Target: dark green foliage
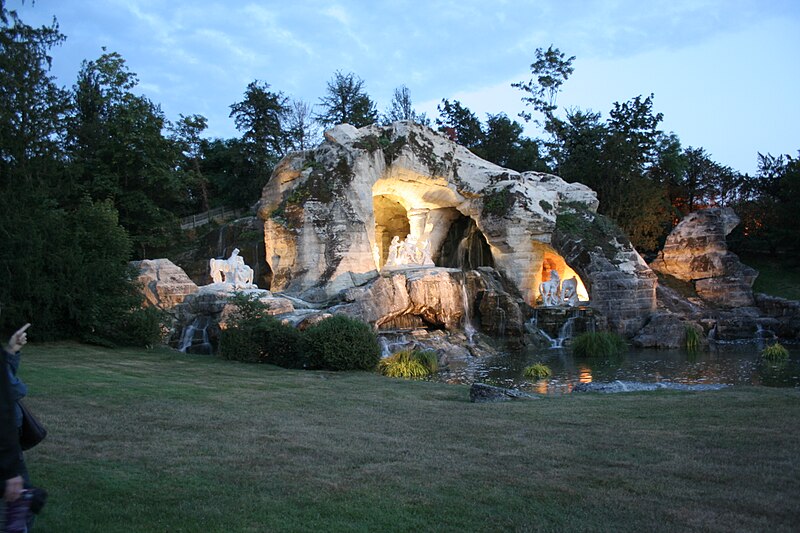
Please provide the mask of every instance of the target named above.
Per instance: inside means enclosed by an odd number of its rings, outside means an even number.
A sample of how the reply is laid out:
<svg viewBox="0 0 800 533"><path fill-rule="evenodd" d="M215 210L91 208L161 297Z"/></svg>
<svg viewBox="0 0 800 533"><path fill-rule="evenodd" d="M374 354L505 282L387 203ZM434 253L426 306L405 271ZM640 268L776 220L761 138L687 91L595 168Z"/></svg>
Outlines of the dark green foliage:
<svg viewBox="0 0 800 533"><path fill-rule="evenodd" d="M308 353L311 367L330 370L373 370L380 360L380 348L375 333L369 325L358 320L342 315L336 315L311 327L304 332L303 346Z"/></svg>
<svg viewBox="0 0 800 533"><path fill-rule="evenodd" d="M226 359L255 363L269 363L288 368L304 368L306 362L302 356L299 348L301 333L292 326L283 324L277 319L268 315L260 318L243 320L229 326L221 332L219 350L220 356Z"/></svg>
<svg viewBox="0 0 800 533"><path fill-rule="evenodd" d="M476 115L458 101L451 102L444 98L441 103L437 108L440 114L436 121L439 131L446 133L453 140L459 144L470 149L476 148L484 141L484 133L482 129L480 121Z"/></svg>
<svg viewBox="0 0 800 533"><path fill-rule="evenodd" d="M268 363L290 368L302 368L308 365L301 353L300 346L301 333L291 325L286 325L268 313L268 307L255 296L237 292L229 301L236 309L226 327L220 334L219 355L225 359L257 363Z"/></svg>
<svg viewBox="0 0 800 533"><path fill-rule="evenodd" d="M583 204L569 203L560 206L560 211L556 220L556 235L571 240L580 240L587 249L600 248L609 259L613 259L617 252L617 248L612 244L615 240L621 243L629 241L621 229L610 219L600 214L589 211Z"/></svg>
<svg viewBox="0 0 800 533"><path fill-rule="evenodd" d="M322 112L315 118L326 127L334 126L339 124L348 123L358 128L370 125L377 121L378 114L374 103L365 92L364 82L353 73L343 74L338 70L327 84L327 95L319 99Z"/></svg>
<svg viewBox="0 0 800 533"><path fill-rule="evenodd" d="M603 358L610 357L621 354L627 350L627 345L624 339L616 333L610 332L587 332L579 335L572 341L572 350L574 355L578 357Z"/></svg>
<svg viewBox="0 0 800 533"><path fill-rule="evenodd" d="M502 217L508 213L514 205L516 198L512 192L506 188L496 189L485 195L483 199L483 206L482 213L485 215L490 215L498 217Z"/></svg>

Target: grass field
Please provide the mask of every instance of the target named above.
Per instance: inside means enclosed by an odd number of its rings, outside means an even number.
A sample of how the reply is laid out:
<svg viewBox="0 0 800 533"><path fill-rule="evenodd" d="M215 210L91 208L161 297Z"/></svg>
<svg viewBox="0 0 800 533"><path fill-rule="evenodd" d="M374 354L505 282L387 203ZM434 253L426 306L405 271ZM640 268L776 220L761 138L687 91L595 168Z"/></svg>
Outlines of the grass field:
<svg viewBox="0 0 800 533"><path fill-rule="evenodd" d="M583 394L499 404L470 404L467 386L395 380L372 374L291 371L265 365L246 365L168 351L111 350L72 344L26 346L21 374L30 387L29 404L50 429L47 440L27 455L34 482L50 490L50 501L37 523L36 532L129 532L414 531L491 532L500 531L796 531L800 518L800 391L793 389L739 388L700 393L658 392L617 395Z"/></svg>
<svg viewBox="0 0 800 533"><path fill-rule="evenodd" d="M794 300L800 300L800 260L796 258L784 258L779 256L757 255L743 255L741 259L743 263L758 270L759 274L753 286L753 291Z"/></svg>

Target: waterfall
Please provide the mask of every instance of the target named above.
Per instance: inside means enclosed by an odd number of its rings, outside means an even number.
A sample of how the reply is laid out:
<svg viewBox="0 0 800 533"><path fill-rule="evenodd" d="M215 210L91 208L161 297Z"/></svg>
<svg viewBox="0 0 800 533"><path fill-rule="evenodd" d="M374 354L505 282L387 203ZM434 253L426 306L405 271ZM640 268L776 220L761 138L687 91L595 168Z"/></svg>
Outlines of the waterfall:
<svg viewBox="0 0 800 533"><path fill-rule="evenodd" d="M394 340L390 340L388 335L379 335L379 341L381 348L381 358L385 358L390 356L398 351L407 347L410 343L404 334L399 334Z"/></svg>
<svg viewBox="0 0 800 533"><path fill-rule="evenodd" d="M571 339L573 335L574 326L577 316L573 316L568 318L562 326L559 331L558 337L555 341L555 345L550 347L557 348L562 348L565 341Z"/></svg>
<svg viewBox="0 0 800 533"><path fill-rule="evenodd" d="M468 342L471 346L473 343L473 338L476 332L471 320L469 297L466 286L466 277L461 285L463 305L464 307L464 331Z"/></svg>
<svg viewBox="0 0 800 533"><path fill-rule="evenodd" d="M207 330L210 322L208 317L203 316L199 316L194 319L192 323L186 326L183 330L178 348L178 350L184 353L190 352L193 353L201 353L212 354L212 348Z"/></svg>

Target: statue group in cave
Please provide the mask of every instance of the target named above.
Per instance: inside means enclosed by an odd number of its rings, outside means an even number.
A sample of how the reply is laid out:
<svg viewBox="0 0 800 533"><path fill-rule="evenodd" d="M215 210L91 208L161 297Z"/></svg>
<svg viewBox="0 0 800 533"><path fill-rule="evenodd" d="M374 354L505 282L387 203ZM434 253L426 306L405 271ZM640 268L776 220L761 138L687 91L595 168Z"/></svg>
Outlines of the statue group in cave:
<svg viewBox="0 0 800 533"><path fill-rule="evenodd" d="M239 255L240 250L236 247L228 259L210 259L210 271L213 283L218 284L224 283L232 286L236 289L246 289L255 288L253 282L254 272L252 268L245 264L244 258Z"/></svg>
<svg viewBox="0 0 800 533"><path fill-rule="evenodd" d="M384 266L390 267L397 266L415 265L424 266L435 266L431 256L431 244L429 240L425 239L420 241L414 236L410 234L401 242L399 236L394 236L390 245L387 260Z"/></svg>
<svg viewBox="0 0 800 533"><path fill-rule="evenodd" d="M574 307L579 305L579 300L577 292L578 283L576 277L574 276L561 282L560 277L557 271L550 270L550 280L540 283L539 290L542 300L542 305L547 306L553 306L566 305Z"/></svg>

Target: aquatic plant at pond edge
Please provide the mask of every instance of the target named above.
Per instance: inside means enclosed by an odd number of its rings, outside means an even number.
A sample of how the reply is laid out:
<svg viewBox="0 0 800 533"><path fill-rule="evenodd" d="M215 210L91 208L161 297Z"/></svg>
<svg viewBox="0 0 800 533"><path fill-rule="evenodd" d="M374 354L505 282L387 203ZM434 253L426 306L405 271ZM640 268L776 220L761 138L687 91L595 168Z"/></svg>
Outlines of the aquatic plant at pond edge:
<svg viewBox="0 0 800 533"><path fill-rule="evenodd" d="M789 355L788 350L784 346L779 343L775 343L766 347L761 351L761 355L764 359L772 361L779 361L787 359Z"/></svg>
<svg viewBox="0 0 800 533"><path fill-rule="evenodd" d="M687 325L685 328L685 347L687 351L692 352L696 351L700 345L700 334L694 327Z"/></svg>
<svg viewBox="0 0 800 533"><path fill-rule="evenodd" d="M414 350L406 349L398 352L382 360L379 365L379 370L381 374L389 377L412 378L418 378L427 376L433 374L438 368L438 359L436 353L430 350Z"/></svg>
<svg viewBox="0 0 800 533"><path fill-rule="evenodd" d="M541 379L549 377L552 375L552 371L549 366L541 363L536 363L525 368L523 372L524 377L528 378L537 379Z"/></svg>
<svg viewBox="0 0 800 533"><path fill-rule="evenodd" d="M622 353L627 350L627 345L624 339L618 334L611 332L587 332L579 335L573 340L572 347L573 354L578 357L608 357Z"/></svg>

